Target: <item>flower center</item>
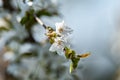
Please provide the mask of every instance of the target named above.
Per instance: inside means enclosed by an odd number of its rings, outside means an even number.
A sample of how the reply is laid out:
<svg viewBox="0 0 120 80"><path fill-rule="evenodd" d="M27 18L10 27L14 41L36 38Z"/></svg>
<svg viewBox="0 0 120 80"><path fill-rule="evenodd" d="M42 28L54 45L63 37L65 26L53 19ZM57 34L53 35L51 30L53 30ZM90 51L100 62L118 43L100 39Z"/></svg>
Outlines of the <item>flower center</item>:
<svg viewBox="0 0 120 80"><path fill-rule="evenodd" d="M58 45L61 45L62 41L60 40L57 41Z"/></svg>
<svg viewBox="0 0 120 80"><path fill-rule="evenodd" d="M59 32L62 33L63 32L63 28L59 28Z"/></svg>

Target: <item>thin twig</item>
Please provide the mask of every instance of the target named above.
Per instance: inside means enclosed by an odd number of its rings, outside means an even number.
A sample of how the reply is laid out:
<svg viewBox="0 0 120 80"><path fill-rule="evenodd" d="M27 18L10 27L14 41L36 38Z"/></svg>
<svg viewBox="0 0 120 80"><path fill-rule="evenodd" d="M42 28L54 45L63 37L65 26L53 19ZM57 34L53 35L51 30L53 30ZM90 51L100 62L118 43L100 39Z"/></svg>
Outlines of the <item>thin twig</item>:
<svg viewBox="0 0 120 80"><path fill-rule="evenodd" d="M41 21L43 20L39 19L35 14L34 16L35 18L38 23L46 29L48 27Z"/></svg>

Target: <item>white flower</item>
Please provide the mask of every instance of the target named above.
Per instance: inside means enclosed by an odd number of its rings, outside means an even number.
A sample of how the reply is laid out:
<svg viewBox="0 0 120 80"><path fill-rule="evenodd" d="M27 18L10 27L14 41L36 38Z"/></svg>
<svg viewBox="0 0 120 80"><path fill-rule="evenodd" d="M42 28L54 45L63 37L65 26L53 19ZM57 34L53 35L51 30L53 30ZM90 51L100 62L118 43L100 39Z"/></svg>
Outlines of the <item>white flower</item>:
<svg viewBox="0 0 120 80"><path fill-rule="evenodd" d="M29 6L32 6L33 4L33 2L29 0L26 0L26 4Z"/></svg>
<svg viewBox="0 0 120 80"><path fill-rule="evenodd" d="M72 33L74 31L63 23L65 22L63 21L59 23L57 23L55 24L56 28L56 33L62 36L66 36Z"/></svg>
<svg viewBox="0 0 120 80"><path fill-rule="evenodd" d="M29 43L24 43L26 44L21 45L19 49L19 53L22 54L31 52L34 48L34 45Z"/></svg>
<svg viewBox="0 0 120 80"><path fill-rule="evenodd" d="M69 47L69 45L65 39L61 37L57 37L55 40L55 41L51 46L49 50L49 51L54 52L56 51L59 55L64 55L64 49L65 47Z"/></svg>
<svg viewBox="0 0 120 80"><path fill-rule="evenodd" d="M3 56L5 61L13 61L15 58L15 56L14 52L10 51L6 52Z"/></svg>
<svg viewBox="0 0 120 80"><path fill-rule="evenodd" d="M26 3L30 6L34 5L33 4L33 3L34 2L30 1Z"/></svg>
<svg viewBox="0 0 120 80"><path fill-rule="evenodd" d="M54 39L55 41L52 45L49 50L53 52L55 52L55 51L60 55L64 55L64 48L66 47L70 47L68 40L68 35L72 33L72 29L65 25L63 20L62 22L58 23L55 24L56 28L56 32L59 36L60 34L60 37L57 37Z"/></svg>

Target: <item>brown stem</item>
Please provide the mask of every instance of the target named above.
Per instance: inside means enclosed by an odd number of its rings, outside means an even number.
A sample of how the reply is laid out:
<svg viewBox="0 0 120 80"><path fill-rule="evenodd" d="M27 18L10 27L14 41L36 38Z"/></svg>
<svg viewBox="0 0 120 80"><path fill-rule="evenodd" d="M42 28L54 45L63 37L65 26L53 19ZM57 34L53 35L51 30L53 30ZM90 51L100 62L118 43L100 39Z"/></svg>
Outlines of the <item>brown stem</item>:
<svg viewBox="0 0 120 80"><path fill-rule="evenodd" d="M35 18L38 23L46 29L48 27L41 21L43 20L39 19L35 14L34 16Z"/></svg>

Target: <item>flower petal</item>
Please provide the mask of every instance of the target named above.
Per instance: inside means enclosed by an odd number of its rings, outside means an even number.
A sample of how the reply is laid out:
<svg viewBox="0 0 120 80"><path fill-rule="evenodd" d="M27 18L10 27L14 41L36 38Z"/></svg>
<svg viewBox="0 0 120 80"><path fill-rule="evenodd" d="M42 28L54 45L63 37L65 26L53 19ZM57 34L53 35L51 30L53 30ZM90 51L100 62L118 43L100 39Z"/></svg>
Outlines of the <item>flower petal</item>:
<svg viewBox="0 0 120 80"><path fill-rule="evenodd" d="M63 21L59 23L57 23L55 24L56 28L56 33L60 35L64 35L67 36L73 32L73 30L64 24L64 21Z"/></svg>
<svg viewBox="0 0 120 80"><path fill-rule="evenodd" d="M49 49L49 51L54 52L56 51L57 44L55 43L53 43Z"/></svg>

